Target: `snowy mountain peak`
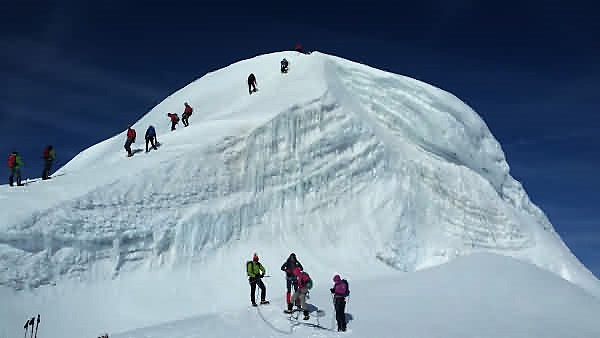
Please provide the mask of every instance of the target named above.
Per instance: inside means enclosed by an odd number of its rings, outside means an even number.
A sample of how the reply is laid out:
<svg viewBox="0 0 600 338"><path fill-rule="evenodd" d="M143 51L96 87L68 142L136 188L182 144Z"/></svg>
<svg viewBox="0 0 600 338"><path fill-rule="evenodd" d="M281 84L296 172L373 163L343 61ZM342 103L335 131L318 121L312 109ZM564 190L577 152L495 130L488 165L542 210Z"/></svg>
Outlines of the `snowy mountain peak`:
<svg viewBox="0 0 600 338"><path fill-rule="evenodd" d="M130 272L203 262L240 265L253 251L276 260L295 251L320 272L334 268L367 277L391 268L412 271L444 263L456 257L479 251L495 252L532 262L600 296L597 280L568 250L542 212L531 203L521 185L511 177L502 149L480 117L471 108L451 94L424 83L322 53L302 54L282 51L241 61L206 75L168 97L133 125L138 134L132 159L124 156L125 131L84 151L57 172L53 180L0 192L6 221L0 226L0 284L16 289L33 288L72 279L102 280ZM182 114L185 101L195 108L188 128L180 124L171 132L167 112ZM143 135L149 125L155 126L160 147L146 154ZM249 95L246 80L250 73L256 74L258 91ZM279 72L279 61L285 57L290 63L289 74Z"/></svg>

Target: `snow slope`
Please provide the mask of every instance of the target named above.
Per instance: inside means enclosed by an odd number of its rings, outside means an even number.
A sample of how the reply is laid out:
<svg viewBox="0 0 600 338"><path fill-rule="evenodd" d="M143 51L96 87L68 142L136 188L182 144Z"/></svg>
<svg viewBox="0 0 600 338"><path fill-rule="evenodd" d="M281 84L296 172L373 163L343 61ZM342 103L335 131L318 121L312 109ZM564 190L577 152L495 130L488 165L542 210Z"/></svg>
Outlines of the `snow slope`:
<svg viewBox="0 0 600 338"><path fill-rule="evenodd" d="M104 288L107 280L138 276L156 276L171 269L196 274L215 295L245 287L238 268L256 250L270 262L273 271L292 249L308 267L324 276L337 269L360 279L376 278L389 270L414 271L444 263L461 256L477 252L493 252L531 262L600 297L599 281L571 254L542 212L531 202L520 184L511 177L501 147L476 113L453 95L418 81L320 53L308 55L285 52L258 56L210 73L168 97L133 125L139 136L133 148L143 148L143 135L148 124L156 127L161 148L146 154L142 151L128 160L124 152L125 131L82 152L59 171L53 180L0 191L4 221L0 226L0 285L16 290L58 285L18 295L29 297L35 293L48 302L62 297L58 290L70 290L78 284ZM189 127L170 132L167 112L182 112L185 100L195 107ZM259 92L248 96L245 77L251 72L257 75ZM170 321L195 311L185 306L168 312ZM284 56L290 60L290 74L279 74L279 62ZM178 283L168 273L162 285ZM131 292L130 287L108 292ZM218 273L219 282L207 277ZM232 272L222 266L235 266Z"/></svg>
<svg viewBox="0 0 600 338"><path fill-rule="evenodd" d="M112 336L118 338L224 337L338 337L348 335L355 337L401 337L444 338L448 337L525 338L539 337L552 338L594 338L600 336L600 325L595 317L600 309L600 303L579 289L558 278L527 264L519 263L510 259L483 254L462 258L443 266L414 274L375 280L366 280L352 284L352 293L345 312L349 324L347 334L335 333L335 314L327 288L322 288L313 294L309 302L312 313L310 321L291 319L286 315L282 315L280 306L268 306L252 309L213 313L147 328L134 330Z"/></svg>
<svg viewBox="0 0 600 338"><path fill-rule="evenodd" d="M436 267L412 273L387 272L374 279L362 279L356 272L350 280L351 296L345 311L349 320L348 333L341 335L328 329L335 328L329 290L332 273L316 274L316 282L309 301L311 316L309 321L290 322L288 315L282 313L285 286L283 278L276 276L265 279L272 304L256 309L248 306L248 287L242 276L233 282L221 277L217 269L207 268L220 279L221 288L214 288L214 283L205 283L200 273L184 274L175 273L176 279L158 272L115 280L91 287L73 285L63 296L50 303L39 289L36 297L0 294L16 312L0 306L0 319L14 325L4 336L18 336L22 328L21 319L40 311L42 315L41 337L95 337L107 331L114 338L269 337L405 337L436 338L595 338L600 336L600 325L596 317L600 310L600 302L579 288L549 272L511 258L489 254L473 254ZM30 307L30 311L21 313L21 307ZM61 289L63 284L45 291Z"/></svg>

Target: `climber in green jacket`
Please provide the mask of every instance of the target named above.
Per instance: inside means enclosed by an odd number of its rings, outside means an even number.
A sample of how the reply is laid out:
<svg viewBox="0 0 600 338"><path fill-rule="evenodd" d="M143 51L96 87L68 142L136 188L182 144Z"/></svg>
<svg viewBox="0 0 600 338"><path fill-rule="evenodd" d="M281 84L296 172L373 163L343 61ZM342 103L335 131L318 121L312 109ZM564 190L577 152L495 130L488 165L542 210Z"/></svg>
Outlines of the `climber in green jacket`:
<svg viewBox="0 0 600 338"><path fill-rule="evenodd" d="M21 179L21 168L24 164L21 158L17 152L13 151L8 158L8 167L10 172L9 181L9 185L13 187L14 181L14 177L16 174L16 180L17 186L23 186Z"/></svg>
<svg viewBox="0 0 600 338"><path fill-rule="evenodd" d="M265 269L259 261L259 258L255 252L252 261L247 261L247 272L251 289L251 300L252 306L257 306L255 299L255 293L257 284L261 291L261 299L260 304L269 304L269 301L266 300L266 288L262 280L265 274Z"/></svg>

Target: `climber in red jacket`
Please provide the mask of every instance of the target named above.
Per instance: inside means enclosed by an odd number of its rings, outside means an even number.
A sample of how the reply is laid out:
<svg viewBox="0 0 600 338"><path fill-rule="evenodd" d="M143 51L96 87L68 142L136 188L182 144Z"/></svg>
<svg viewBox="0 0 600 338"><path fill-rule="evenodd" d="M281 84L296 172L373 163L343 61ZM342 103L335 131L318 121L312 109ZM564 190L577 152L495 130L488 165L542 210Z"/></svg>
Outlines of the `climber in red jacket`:
<svg viewBox="0 0 600 338"><path fill-rule="evenodd" d="M133 154L131 148L131 144L135 142L136 134L135 130L129 124L127 132L127 139L125 144L124 147L128 154L127 156L129 157L133 156Z"/></svg>

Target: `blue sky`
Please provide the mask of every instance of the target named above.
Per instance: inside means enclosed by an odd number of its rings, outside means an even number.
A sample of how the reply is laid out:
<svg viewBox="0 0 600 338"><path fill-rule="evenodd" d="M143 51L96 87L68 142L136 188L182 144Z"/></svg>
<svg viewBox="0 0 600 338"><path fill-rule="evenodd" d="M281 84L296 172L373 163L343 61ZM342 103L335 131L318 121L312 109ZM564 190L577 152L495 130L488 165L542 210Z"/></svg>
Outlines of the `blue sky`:
<svg viewBox="0 0 600 338"><path fill-rule="evenodd" d="M0 154L18 150L26 162L25 176L39 177L41 169L40 155L45 144L53 144L57 150L59 166L82 150L121 131L171 93L208 72L254 55L293 48L297 41L309 49L337 55L400 74L411 76L450 91L473 107L484 119L503 147L514 177L522 182L533 201L542 208L573 251L596 275L600 277L600 179L597 174L600 167L600 151L596 131L600 125L600 55L598 9L594 2L534 1L505 1L496 3L479 1L361 2L222 2L208 5L203 2L69 1L23 2L3 3L0 18L0 74L3 84L0 94Z"/></svg>

